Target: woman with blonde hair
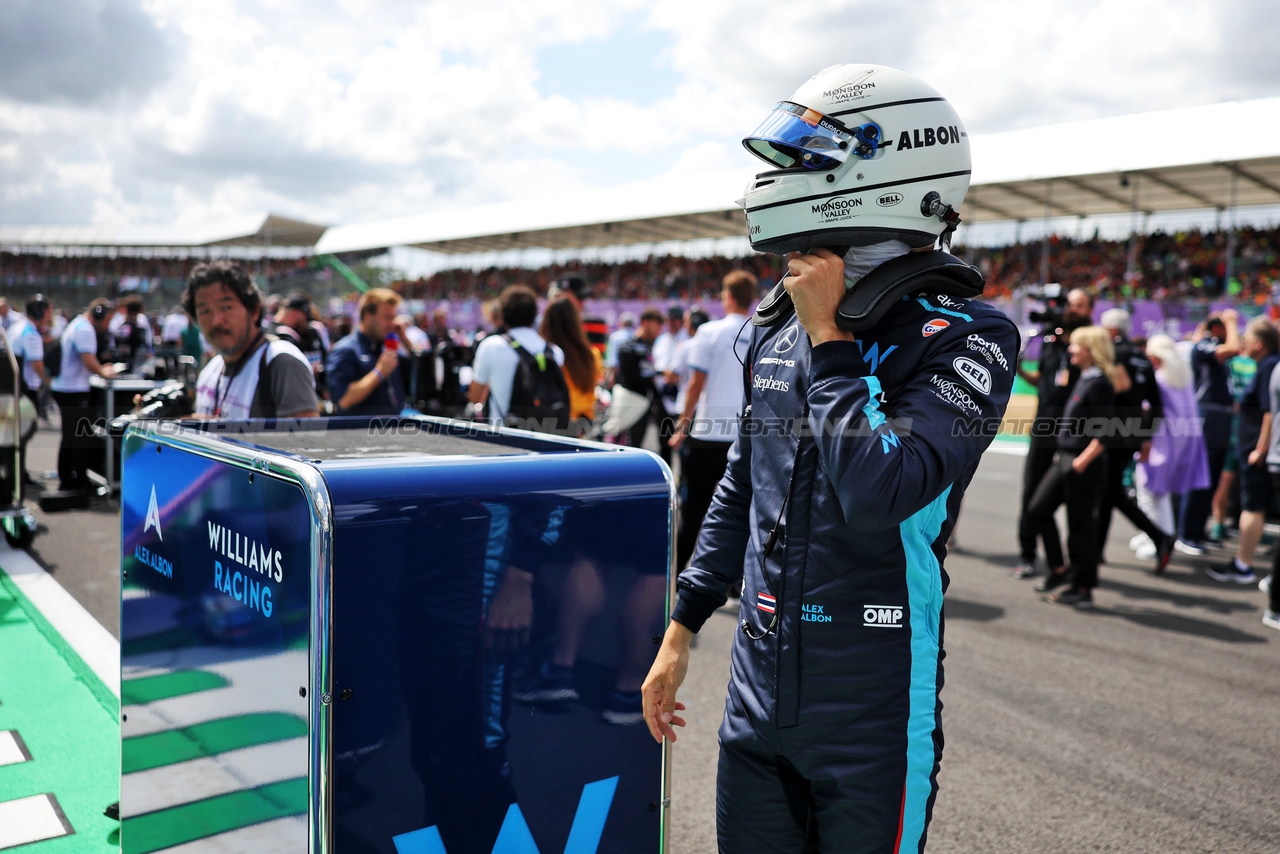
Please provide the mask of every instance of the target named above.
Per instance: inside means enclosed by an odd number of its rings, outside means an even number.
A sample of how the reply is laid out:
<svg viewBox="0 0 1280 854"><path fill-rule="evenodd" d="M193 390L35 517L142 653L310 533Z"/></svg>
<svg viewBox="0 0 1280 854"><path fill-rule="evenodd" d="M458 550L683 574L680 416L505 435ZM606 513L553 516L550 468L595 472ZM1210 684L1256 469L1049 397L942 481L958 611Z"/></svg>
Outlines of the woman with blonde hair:
<svg viewBox="0 0 1280 854"><path fill-rule="evenodd" d="M1052 465L1038 486L1028 505L1027 514L1040 526L1065 502L1067 507L1068 530L1067 541L1068 566L1051 568L1050 575L1035 588L1042 593L1064 587L1049 600L1085 609L1093 606L1092 589L1097 586L1099 547L1097 540L1099 506L1105 483L1107 442L1115 438L1115 395L1112 379L1116 372L1114 346L1108 332L1101 326L1087 326L1075 330L1070 336L1069 359L1081 372L1070 390L1059 425L1056 454Z"/></svg>
<svg viewBox="0 0 1280 854"><path fill-rule="evenodd" d="M1159 333L1147 340L1146 353L1154 368L1164 410L1163 420L1153 437L1147 458L1140 461L1135 473L1140 506L1165 533L1176 532L1176 521L1173 515L1171 496L1205 488L1209 485L1208 459L1200 421L1190 365L1177 349L1175 340Z"/></svg>

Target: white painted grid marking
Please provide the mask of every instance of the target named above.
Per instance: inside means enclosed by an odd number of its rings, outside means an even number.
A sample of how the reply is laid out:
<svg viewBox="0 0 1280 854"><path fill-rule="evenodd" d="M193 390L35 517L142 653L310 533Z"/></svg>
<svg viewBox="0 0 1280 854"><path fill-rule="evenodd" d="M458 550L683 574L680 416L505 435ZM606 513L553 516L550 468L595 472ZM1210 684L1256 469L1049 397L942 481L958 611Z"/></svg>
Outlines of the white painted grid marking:
<svg viewBox="0 0 1280 854"><path fill-rule="evenodd" d="M74 830L67 821L54 795L47 793L0 803L0 850L73 834Z"/></svg>
<svg viewBox="0 0 1280 854"><path fill-rule="evenodd" d="M0 731L0 766L15 764L31 760L31 756L24 743L17 731L12 730L8 731Z"/></svg>

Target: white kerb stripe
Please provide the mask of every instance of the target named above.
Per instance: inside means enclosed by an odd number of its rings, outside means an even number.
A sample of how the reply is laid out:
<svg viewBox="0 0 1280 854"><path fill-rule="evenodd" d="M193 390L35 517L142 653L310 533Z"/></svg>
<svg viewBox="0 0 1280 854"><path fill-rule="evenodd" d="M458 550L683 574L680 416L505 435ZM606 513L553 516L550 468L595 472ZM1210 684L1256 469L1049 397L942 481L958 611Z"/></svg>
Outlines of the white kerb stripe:
<svg viewBox="0 0 1280 854"><path fill-rule="evenodd" d="M49 839L70 835L74 832L62 812L54 795L46 793L0 803L0 850Z"/></svg>
<svg viewBox="0 0 1280 854"><path fill-rule="evenodd" d="M1027 443L996 439L989 445L986 452L1005 455L1020 456L1024 457L1028 455L1029 446Z"/></svg>
<svg viewBox="0 0 1280 854"><path fill-rule="evenodd" d="M28 753L20 737L16 731L2 731L0 735L0 766L15 764L27 761L31 758Z"/></svg>
<svg viewBox="0 0 1280 854"><path fill-rule="evenodd" d="M116 697L120 697L120 646L118 641L78 602L51 576L23 551L13 549L6 543L0 542L0 567Z"/></svg>

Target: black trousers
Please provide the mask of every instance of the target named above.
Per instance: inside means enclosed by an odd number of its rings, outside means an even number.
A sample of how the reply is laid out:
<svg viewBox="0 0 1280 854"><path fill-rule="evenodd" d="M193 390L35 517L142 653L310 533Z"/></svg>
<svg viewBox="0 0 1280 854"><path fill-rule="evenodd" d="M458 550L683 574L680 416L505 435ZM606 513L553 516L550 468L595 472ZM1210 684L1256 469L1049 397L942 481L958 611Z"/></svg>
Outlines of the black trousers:
<svg viewBox="0 0 1280 854"><path fill-rule="evenodd" d="M1037 537L1042 541L1049 570L1063 565L1064 561L1060 533L1051 512L1047 518L1033 519L1028 515L1028 507L1041 481L1052 465L1056 451L1056 447L1039 447L1034 444L1030 447L1025 461L1019 532L1020 560L1025 563L1034 563Z"/></svg>
<svg viewBox="0 0 1280 854"><path fill-rule="evenodd" d="M1046 518L1051 518L1058 507L1066 502L1068 526L1067 544L1069 577L1073 586L1082 589L1092 589L1098 585L1098 518L1107 465L1106 455L1094 460L1083 473L1075 472L1072 465L1079 452L1059 450L1049 470L1041 480L1026 510L1034 524L1042 526Z"/></svg>
<svg viewBox="0 0 1280 854"><path fill-rule="evenodd" d="M727 455L732 442L715 442L686 437L682 459L682 478L684 494L680 510L680 523L677 541L677 571L682 570L692 555L703 520L710 506L717 485L724 474L727 464Z"/></svg>
<svg viewBox="0 0 1280 854"><path fill-rule="evenodd" d="M1280 613L1280 547L1273 551L1269 600L1269 609L1274 613ZM1280 491L1280 473L1272 473L1272 481L1275 488Z"/></svg>
<svg viewBox="0 0 1280 854"><path fill-rule="evenodd" d="M94 433L93 426L105 416L98 408L91 405L90 392L63 392L54 391L53 395L59 409L61 420L61 441L58 454L58 471L61 490L75 490L92 488L92 484L87 477L87 471L95 462L100 468L104 459L105 447L104 440Z"/></svg>
<svg viewBox="0 0 1280 854"><path fill-rule="evenodd" d="M1108 460L1106 476L1099 513L1099 557L1106 545L1113 509L1118 510L1137 528L1149 537L1157 547L1167 532L1161 531L1130 497L1124 487L1123 476L1134 451L1133 449L1122 449L1107 453Z"/></svg>
<svg viewBox="0 0 1280 854"><path fill-rule="evenodd" d="M652 409L650 409L631 427L626 432L627 440L626 444L631 447L642 447L645 436L652 417Z"/></svg>
<svg viewBox="0 0 1280 854"><path fill-rule="evenodd" d="M1204 418L1203 433L1207 453L1209 473L1209 485L1206 489L1194 490L1188 494L1181 507L1178 536L1186 542L1197 543L1204 539L1205 525L1211 512L1213 496L1216 492L1229 448L1232 423L1232 413L1209 409L1201 409L1200 414Z"/></svg>
<svg viewBox="0 0 1280 854"><path fill-rule="evenodd" d="M658 434L659 452L662 459L670 466L673 458L673 450L667 442L674 433L679 416L667 413L660 401L655 411L658 413Z"/></svg>
<svg viewBox="0 0 1280 854"><path fill-rule="evenodd" d="M24 480L29 480L28 469L27 449L38 428L38 420L29 426L24 424L22 437L20 441L22 476ZM37 420L40 416L40 397L39 390L23 386L22 395L32 402L37 414Z"/></svg>

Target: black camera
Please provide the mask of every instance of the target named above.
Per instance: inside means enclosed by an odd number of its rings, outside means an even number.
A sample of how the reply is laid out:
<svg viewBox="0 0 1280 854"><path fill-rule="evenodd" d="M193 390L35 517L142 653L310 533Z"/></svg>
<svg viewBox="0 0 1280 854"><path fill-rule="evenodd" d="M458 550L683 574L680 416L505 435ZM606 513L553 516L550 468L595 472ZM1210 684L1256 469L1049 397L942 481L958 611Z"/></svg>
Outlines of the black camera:
<svg viewBox="0 0 1280 854"><path fill-rule="evenodd" d="M194 403L182 382L174 381L152 390L142 396L133 415L135 420L181 418L192 414L194 410Z"/></svg>
<svg viewBox="0 0 1280 854"><path fill-rule="evenodd" d="M1047 329L1061 327L1066 300L1060 284L1052 283L1039 286L1028 287L1025 292L1026 298L1036 301L1040 304L1039 308L1031 310L1028 315L1029 319Z"/></svg>

